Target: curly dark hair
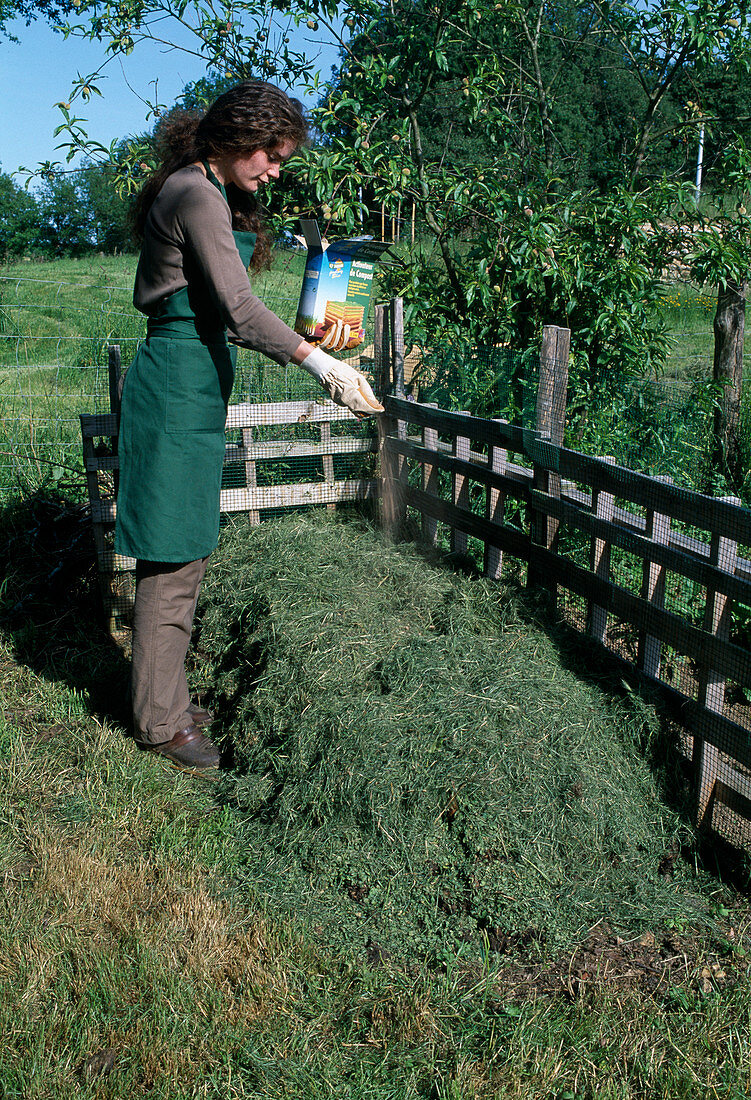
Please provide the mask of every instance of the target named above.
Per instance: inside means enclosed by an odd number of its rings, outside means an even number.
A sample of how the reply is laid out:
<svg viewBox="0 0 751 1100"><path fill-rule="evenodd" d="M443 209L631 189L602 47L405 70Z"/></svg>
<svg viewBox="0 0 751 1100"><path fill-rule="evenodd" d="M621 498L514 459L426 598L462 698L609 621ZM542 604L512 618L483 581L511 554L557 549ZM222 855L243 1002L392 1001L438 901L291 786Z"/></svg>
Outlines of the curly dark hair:
<svg viewBox="0 0 751 1100"><path fill-rule="evenodd" d="M153 202L169 175L193 162L235 154L251 154L260 149L271 151L287 141L301 146L308 139L308 127L302 104L274 85L258 80L248 80L234 86L219 96L205 113L177 108L162 117L155 131L155 147L161 163L140 190L133 207L133 224L136 237L142 240L147 216ZM269 266L271 242L265 227L262 208L254 196L231 185L227 189L227 197L232 212L234 229L257 232L257 240L252 263L254 271Z"/></svg>

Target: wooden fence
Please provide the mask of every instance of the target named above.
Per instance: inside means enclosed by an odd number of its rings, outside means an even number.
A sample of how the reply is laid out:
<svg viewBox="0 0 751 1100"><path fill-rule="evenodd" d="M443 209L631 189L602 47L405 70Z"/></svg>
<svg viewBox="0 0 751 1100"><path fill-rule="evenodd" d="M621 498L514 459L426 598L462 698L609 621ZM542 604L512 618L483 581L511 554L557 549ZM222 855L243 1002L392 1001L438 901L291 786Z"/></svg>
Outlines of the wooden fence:
<svg viewBox="0 0 751 1100"><path fill-rule="evenodd" d="M634 670L657 691L690 735L696 782L696 812L699 825L709 827L719 801L745 819L751 819L751 731L726 714L726 682L751 689L751 653L729 639L732 601L751 606L751 563L738 555L738 545L751 546L751 512L732 499L715 499L557 445L544 433L389 396L381 423L382 490L386 523L397 526L409 508L419 514L423 541L435 545L442 524L454 552L467 553L470 537L482 544L485 575L500 579L505 554L528 565L528 584L546 588L554 600L571 593L580 598L579 614L571 621L598 648ZM703 589L703 608L699 616L666 605L669 575L684 578ZM639 592L631 591L611 578L611 556L616 547L640 562ZM674 687L664 667L666 647L690 659L694 692ZM635 653L630 659L622 644L615 644L610 627L631 628ZM751 834L740 828L746 843Z"/></svg>

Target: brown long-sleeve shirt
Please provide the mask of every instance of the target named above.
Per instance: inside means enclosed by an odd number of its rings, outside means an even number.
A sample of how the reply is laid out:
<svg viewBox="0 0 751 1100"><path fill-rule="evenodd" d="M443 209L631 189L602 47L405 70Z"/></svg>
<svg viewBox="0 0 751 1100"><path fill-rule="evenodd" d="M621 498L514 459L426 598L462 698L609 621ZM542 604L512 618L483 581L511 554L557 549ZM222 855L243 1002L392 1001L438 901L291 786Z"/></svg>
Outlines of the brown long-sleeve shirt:
<svg viewBox="0 0 751 1100"><path fill-rule="evenodd" d="M238 344L261 352L282 365L287 363L303 339L284 323L253 294L247 273L239 256L232 233L230 210L220 191L205 177L199 166L191 165L172 174L161 189L148 214L134 289L134 306L146 315L154 314L163 299L176 291L187 287L190 302L199 326L219 322L227 327L230 340Z"/></svg>

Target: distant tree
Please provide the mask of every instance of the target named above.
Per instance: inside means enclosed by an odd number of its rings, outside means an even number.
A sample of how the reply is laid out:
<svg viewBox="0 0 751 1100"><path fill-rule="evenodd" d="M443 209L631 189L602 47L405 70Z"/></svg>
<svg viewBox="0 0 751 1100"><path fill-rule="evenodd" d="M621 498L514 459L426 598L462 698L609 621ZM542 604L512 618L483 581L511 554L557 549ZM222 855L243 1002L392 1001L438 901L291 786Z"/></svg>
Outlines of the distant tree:
<svg viewBox="0 0 751 1100"><path fill-rule="evenodd" d="M74 175L83 214L93 249L107 253L125 252L134 249L129 218L130 201L121 192L116 184L116 166L110 163L99 163L89 159Z"/></svg>
<svg viewBox="0 0 751 1100"><path fill-rule="evenodd" d="M94 243L89 217L75 176L60 175L44 181L40 189L39 202L40 221L37 240L41 253L50 258L69 256L77 257L93 251Z"/></svg>
<svg viewBox="0 0 751 1100"><path fill-rule="evenodd" d="M0 262L19 258L32 251L37 240L39 229L40 214L37 202L32 194L17 186L10 175L0 172Z"/></svg>
<svg viewBox="0 0 751 1100"><path fill-rule="evenodd" d="M746 147L751 147L751 72L747 69L731 64L728 59L719 58L699 72L687 70L675 85L674 97L691 115L694 123L674 137L681 146L688 172L693 175L696 166L700 127L704 124L704 148L703 153L704 187L719 193L727 181L726 162L728 150L740 139Z"/></svg>

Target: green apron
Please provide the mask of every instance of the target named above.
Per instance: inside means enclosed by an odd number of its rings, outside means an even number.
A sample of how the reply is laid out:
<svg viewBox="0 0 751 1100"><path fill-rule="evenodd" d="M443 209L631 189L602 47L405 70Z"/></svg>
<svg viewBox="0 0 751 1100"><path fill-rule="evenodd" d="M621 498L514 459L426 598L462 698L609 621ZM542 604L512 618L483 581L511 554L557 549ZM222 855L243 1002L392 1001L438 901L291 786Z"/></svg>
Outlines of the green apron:
<svg viewBox="0 0 751 1100"><path fill-rule="evenodd" d="M166 298L156 315L149 318L147 335L126 374L122 397L119 442L120 469L115 542L116 553L144 560L168 562L190 562L207 556L217 545L219 530L219 504L224 454L226 411L234 380L237 349L227 343L225 327L214 308L207 309L208 294L201 295L201 316L199 321L190 300L196 288L185 287ZM243 264L248 267L256 241L256 233L233 232ZM225 194L215 177L207 169L208 178Z"/></svg>

